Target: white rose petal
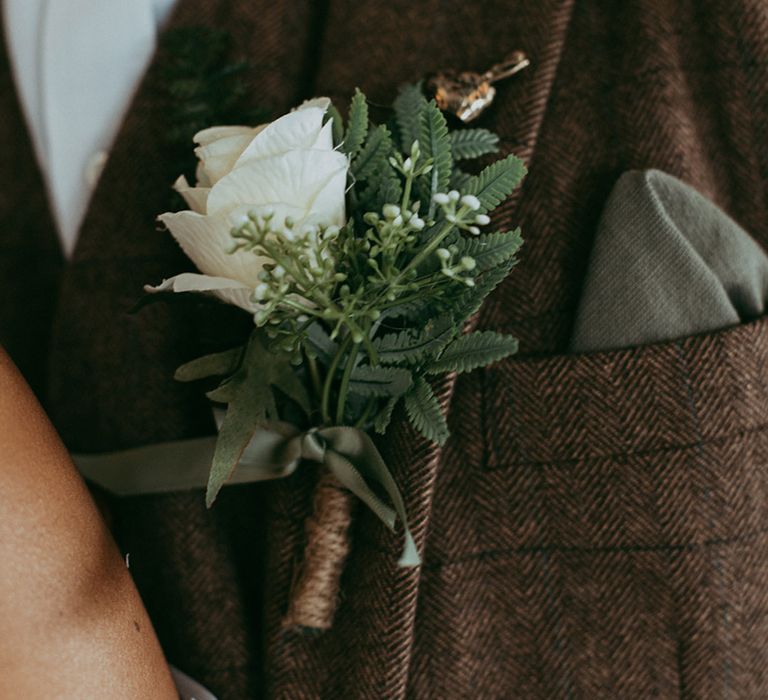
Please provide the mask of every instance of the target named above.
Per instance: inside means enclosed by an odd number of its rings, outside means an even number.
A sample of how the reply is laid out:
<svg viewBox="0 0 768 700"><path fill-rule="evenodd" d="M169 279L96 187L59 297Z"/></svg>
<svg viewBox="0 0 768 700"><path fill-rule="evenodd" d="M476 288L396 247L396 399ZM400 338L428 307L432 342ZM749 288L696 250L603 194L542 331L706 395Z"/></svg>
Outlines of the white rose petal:
<svg viewBox="0 0 768 700"><path fill-rule="evenodd" d="M346 222L344 200L347 177L347 172L344 168L336 171L326 182L310 202L307 217L312 219L318 225L341 227Z"/></svg>
<svg viewBox="0 0 768 700"><path fill-rule="evenodd" d="M251 133L228 136L211 142L195 149L195 153L200 160L204 171L210 183L214 184L231 171L240 156L253 140L254 135Z"/></svg>
<svg viewBox="0 0 768 700"><path fill-rule="evenodd" d="M318 133L314 143L311 148L314 150L334 150L333 143L333 124L329 119L323 126Z"/></svg>
<svg viewBox="0 0 768 700"><path fill-rule="evenodd" d="M207 198L210 191L210 187L192 187L188 182L185 176L181 175L176 181L173 186L176 191L183 197L185 201L192 211L202 214L206 214L207 202Z"/></svg>
<svg viewBox="0 0 768 700"><path fill-rule="evenodd" d="M283 154L288 151L308 149L323 149L332 150L332 132L323 130L324 111L316 107L306 108L285 115L268 125L253 138L237 160L234 167L238 167L254 159L261 159Z"/></svg>
<svg viewBox="0 0 768 700"><path fill-rule="evenodd" d="M206 176L207 185L212 184L230 171L242 153L256 136L269 125L263 124L255 127L234 126L226 127L213 127L199 132L193 137L193 141L199 145L194 151L200 160L200 166Z"/></svg>
<svg viewBox="0 0 768 700"><path fill-rule="evenodd" d="M183 211L177 213L160 215L160 219L168 228L185 253L195 264L200 271L207 275L230 278L252 287L258 283L258 276L267 260L244 250L231 254L227 252L235 245L230 233L236 216L241 216L245 213L240 211L233 215L205 216L189 211Z"/></svg>
<svg viewBox="0 0 768 700"><path fill-rule="evenodd" d="M304 109L315 107L322 109L323 113L326 113L331 104L330 98L326 97L317 97L306 100L292 111L298 111Z"/></svg>
<svg viewBox="0 0 768 700"><path fill-rule="evenodd" d="M252 300L252 289L248 286L231 279L190 273L183 273L165 280L160 285L154 286L147 285L143 288L148 292L173 292L177 293L190 292L200 292L209 293L227 303L238 306L254 314L261 306Z"/></svg>
<svg viewBox="0 0 768 700"><path fill-rule="evenodd" d="M204 165L202 161L198 161L196 168L196 174L197 187L202 187L210 189L212 183L205 172Z"/></svg>
<svg viewBox="0 0 768 700"><path fill-rule="evenodd" d="M318 214L328 213L328 224L339 223L338 217L344 214L344 188L332 188L337 198L331 203L325 195L318 199L318 194L330 183L346 178L347 160L343 154L334 151L297 150L262 159L248 162L232 171L213 186L207 200L208 213L214 215L238 205L261 205L273 202L281 202L304 209L307 214L310 208Z"/></svg>
<svg viewBox="0 0 768 700"><path fill-rule="evenodd" d="M252 134L254 131L265 127L267 125L262 125L255 127L232 125L234 126L217 126L204 129L196 133L193 137L193 141L202 147L227 137Z"/></svg>
<svg viewBox="0 0 768 700"><path fill-rule="evenodd" d="M217 126L198 132L194 138L198 158L197 183L194 187L182 176L173 185L189 206L189 210L161 215L160 219L202 274L184 273L148 291L195 291L213 294L254 314L260 307L253 299L253 290L264 286L258 275L265 265L274 261L242 250L233 253L232 227L247 221L249 211L261 216L271 211L270 235L295 237L320 226L341 226L346 222L345 193L349 163L345 155L333 149L332 122L323 123L330 102L329 98L315 98L271 123L255 127L237 126ZM295 223L291 231L284 227L288 216Z"/></svg>

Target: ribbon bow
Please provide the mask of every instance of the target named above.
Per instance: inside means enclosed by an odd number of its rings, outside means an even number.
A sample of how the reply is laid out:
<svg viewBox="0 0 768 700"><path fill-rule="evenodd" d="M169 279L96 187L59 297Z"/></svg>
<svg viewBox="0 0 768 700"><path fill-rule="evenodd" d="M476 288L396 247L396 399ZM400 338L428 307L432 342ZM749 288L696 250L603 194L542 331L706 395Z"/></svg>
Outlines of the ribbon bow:
<svg viewBox="0 0 768 700"><path fill-rule="evenodd" d="M404 502L396 483L374 443L364 431L348 426L318 428L302 431L288 423L271 422L259 429L243 454L236 471L246 470L253 481L274 479L290 476L302 461L315 462L329 469L342 485L364 502L390 530L394 531L397 518L402 522L404 530L404 545L399 566L416 566L420 564L420 558L408 524ZM386 504L371 488L372 483L380 484L395 508Z"/></svg>
<svg viewBox="0 0 768 700"><path fill-rule="evenodd" d="M396 483L370 436L360 429L345 426L318 428L303 431L291 424L283 422L270 422L259 428L245 450L229 483L244 483L282 478L294 473L302 461L314 462L329 469L343 486L363 501L390 530L394 531L396 520L400 519L404 529L404 546L398 565L408 567L420 565L420 558L408 524L404 502ZM160 493L205 487L216 438L211 437L150 446L101 455L75 455L74 459L80 471L86 478L119 495L135 495L147 493ZM390 500L393 507L384 502L371 487L378 483Z"/></svg>

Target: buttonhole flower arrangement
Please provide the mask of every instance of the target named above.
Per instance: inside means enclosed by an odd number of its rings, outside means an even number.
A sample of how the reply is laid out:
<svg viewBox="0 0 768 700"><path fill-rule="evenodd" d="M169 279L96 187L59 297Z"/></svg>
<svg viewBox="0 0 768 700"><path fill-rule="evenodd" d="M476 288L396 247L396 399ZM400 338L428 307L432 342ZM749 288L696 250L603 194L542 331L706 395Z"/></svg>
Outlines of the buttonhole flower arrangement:
<svg viewBox="0 0 768 700"><path fill-rule="evenodd" d="M399 518L406 541L400 565L414 566L421 562L409 529L402 495L370 436L386 432L396 408L401 402L414 429L428 440L443 445L450 433L429 379L449 372L464 373L502 359L517 351L515 338L492 331L464 332L483 301L513 268L522 241L520 231L489 231L490 214L518 186L526 171L521 159L509 154L472 176L461 170L461 162L497 152L498 136L482 128L451 130L434 101L427 101L418 84L403 88L394 103L393 124L371 124L365 95L356 90L345 122L327 97L311 100L271 123L255 127L219 126L200 131L194 138L199 162L194 186L181 176L174 185L190 209L159 216L200 273L183 273L146 289L151 292L203 293L238 306L253 317L254 329L246 345L195 360L178 369L177 378L185 382L215 376L221 381L207 396L227 409L220 426L206 497L209 507L238 465L247 461L264 479L288 476L301 464L320 464L313 514L308 520L306 556L292 594L286 624L318 628L330 627L338 595L339 576L347 550L352 496L358 496L393 530Z"/></svg>

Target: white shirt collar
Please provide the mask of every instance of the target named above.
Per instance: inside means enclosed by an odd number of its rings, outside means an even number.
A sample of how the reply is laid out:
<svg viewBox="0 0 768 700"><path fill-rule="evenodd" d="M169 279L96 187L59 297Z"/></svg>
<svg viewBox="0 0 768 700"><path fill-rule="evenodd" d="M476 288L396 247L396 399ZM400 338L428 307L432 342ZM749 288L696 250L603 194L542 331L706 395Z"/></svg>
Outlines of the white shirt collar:
<svg viewBox="0 0 768 700"><path fill-rule="evenodd" d="M5 25L15 78L37 157L43 172L55 220L65 254L71 254L94 187L133 94L155 50L158 26L166 20L176 0L3 0Z"/></svg>

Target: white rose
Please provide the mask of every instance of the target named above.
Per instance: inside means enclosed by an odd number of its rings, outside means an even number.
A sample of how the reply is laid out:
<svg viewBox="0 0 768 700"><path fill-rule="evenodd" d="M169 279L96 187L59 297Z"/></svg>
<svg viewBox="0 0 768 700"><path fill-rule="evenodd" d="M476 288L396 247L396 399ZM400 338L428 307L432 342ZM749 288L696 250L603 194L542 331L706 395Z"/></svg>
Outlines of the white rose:
<svg viewBox="0 0 768 700"><path fill-rule="evenodd" d="M326 97L306 102L295 110L271 123L253 128L238 126L209 128L195 135L194 140L198 145L195 152L199 159L196 186L192 187L182 175L173 186L184 198L191 210L162 214L159 218L202 274L184 273L166 280L157 287L146 286L146 291L207 292L254 313L259 307L251 296L263 266L271 260L243 251L228 253L234 244L229 231L242 222L249 211L273 211L272 223L278 234L286 217L292 217L296 230L310 224L343 225L345 221L345 193L348 163L347 158L333 147L330 121L323 126L323 119L330 102Z"/></svg>

